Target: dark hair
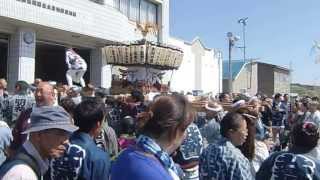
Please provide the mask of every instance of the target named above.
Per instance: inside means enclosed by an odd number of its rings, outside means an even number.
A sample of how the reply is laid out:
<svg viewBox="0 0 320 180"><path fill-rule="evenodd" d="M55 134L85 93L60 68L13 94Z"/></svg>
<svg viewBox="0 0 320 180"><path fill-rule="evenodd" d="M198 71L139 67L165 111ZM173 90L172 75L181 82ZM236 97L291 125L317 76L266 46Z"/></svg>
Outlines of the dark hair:
<svg viewBox="0 0 320 180"><path fill-rule="evenodd" d="M28 83L24 81L17 81L15 85L15 88L19 88L19 91L16 93L21 94L26 94L29 88L30 87Z"/></svg>
<svg viewBox="0 0 320 180"><path fill-rule="evenodd" d="M219 100L222 101L222 99L223 99L229 94L227 93L221 93L219 96Z"/></svg>
<svg viewBox="0 0 320 180"><path fill-rule="evenodd" d="M261 97L262 101L264 101L269 97L265 94L262 94Z"/></svg>
<svg viewBox="0 0 320 180"><path fill-rule="evenodd" d="M95 91L95 96L98 97L103 98L107 97L108 94L108 90L106 88L100 87Z"/></svg>
<svg viewBox="0 0 320 180"><path fill-rule="evenodd" d="M86 85L86 86L82 88L81 92L80 92L82 96L86 95L86 93L95 93L95 87L93 85L89 84Z"/></svg>
<svg viewBox="0 0 320 180"><path fill-rule="evenodd" d="M106 96L105 104L112 107L114 106L115 103L116 105L116 101L117 101L113 96Z"/></svg>
<svg viewBox="0 0 320 180"><path fill-rule="evenodd" d="M315 96L311 98L313 102L314 101L319 101L319 97Z"/></svg>
<svg viewBox="0 0 320 180"><path fill-rule="evenodd" d="M319 129L318 125L312 122L299 122L294 125L291 132L292 144L297 147L302 148L305 150L305 153L309 152L311 150L317 146L319 138Z"/></svg>
<svg viewBox="0 0 320 180"><path fill-rule="evenodd" d="M104 104L100 103L93 99L87 99L89 100L82 101L75 109L74 113L74 117L75 125L79 127L79 131L86 132L84 133L89 133L94 127L98 121L101 122L104 120L105 110Z"/></svg>
<svg viewBox="0 0 320 180"><path fill-rule="evenodd" d="M131 96L135 101L136 102L143 102L144 100L144 96L142 92L138 90L134 90L131 92Z"/></svg>
<svg viewBox="0 0 320 180"><path fill-rule="evenodd" d="M71 98L67 97L62 99L61 99L59 103L59 105L63 107L69 114L73 116L75 108L76 108L76 104L75 103Z"/></svg>
<svg viewBox="0 0 320 180"><path fill-rule="evenodd" d="M302 104L306 109L309 109L310 107L310 103L307 101L303 101Z"/></svg>
<svg viewBox="0 0 320 180"><path fill-rule="evenodd" d="M256 130L256 120L254 119L249 118L245 116L243 117L245 118L247 125L248 133L247 137L245 141L242 145L238 147L241 151L244 156L250 161L251 161L254 159L255 153L255 148Z"/></svg>
<svg viewBox="0 0 320 180"><path fill-rule="evenodd" d="M276 93L274 97L275 99L279 99L282 95L280 93Z"/></svg>
<svg viewBox="0 0 320 180"><path fill-rule="evenodd" d="M124 117L121 121L121 134L126 134L133 135L135 132L135 122L134 118L131 117L131 116L128 116Z"/></svg>
<svg viewBox="0 0 320 180"><path fill-rule="evenodd" d="M244 118L246 120L248 132L248 135L245 142L240 146L238 147L241 151L244 156L249 160L252 161L255 155L255 148L256 130L256 122L259 115L256 111L253 110L248 107L244 107L237 110L237 113L240 113Z"/></svg>
<svg viewBox="0 0 320 180"><path fill-rule="evenodd" d="M240 122L241 120L245 120L243 116L241 114L234 112L230 112L226 114L220 123L220 132L222 136L227 138L228 132L230 130L237 130L240 126Z"/></svg>
<svg viewBox="0 0 320 180"><path fill-rule="evenodd" d="M193 114L191 110L191 105L185 97L181 95L168 95L164 96L160 96L151 104L149 112L145 112L138 115L138 121L142 121L144 122L142 126L141 133L148 135L154 138L158 138L163 135L168 133L168 138L172 138L176 130L184 131L193 120Z"/></svg>

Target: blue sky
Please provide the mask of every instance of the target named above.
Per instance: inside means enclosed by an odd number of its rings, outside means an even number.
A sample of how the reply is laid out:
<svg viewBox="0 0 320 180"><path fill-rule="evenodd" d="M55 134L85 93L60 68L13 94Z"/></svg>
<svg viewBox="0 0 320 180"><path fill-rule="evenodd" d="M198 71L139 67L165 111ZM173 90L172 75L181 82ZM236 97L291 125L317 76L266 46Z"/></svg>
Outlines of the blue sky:
<svg viewBox="0 0 320 180"><path fill-rule="evenodd" d="M242 35L242 29L241 25L237 23L238 19L245 17L249 18L246 32L247 58L260 58L260 61L288 67L292 60L293 78L293 82L315 85L320 85L320 64L315 64L315 51L311 52L314 40L320 41L320 0L217 0L170 0L170 32L171 36L183 39L187 41L191 41L198 35L206 47L220 49L223 53L224 59L228 59L228 45L226 33L230 31L240 36ZM242 49L236 49L233 54L235 59L239 59L243 57ZM239 40L238 46L242 46L242 40Z"/></svg>

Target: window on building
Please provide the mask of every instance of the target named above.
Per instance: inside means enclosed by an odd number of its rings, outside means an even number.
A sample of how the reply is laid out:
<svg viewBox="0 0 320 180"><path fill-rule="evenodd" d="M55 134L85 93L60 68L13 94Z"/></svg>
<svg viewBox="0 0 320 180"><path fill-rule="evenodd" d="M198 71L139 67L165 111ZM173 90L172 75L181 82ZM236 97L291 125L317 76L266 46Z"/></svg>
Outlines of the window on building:
<svg viewBox="0 0 320 180"><path fill-rule="evenodd" d="M89 0L99 4L104 4L104 0Z"/></svg>
<svg viewBox="0 0 320 180"><path fill-rule="evenodd" d="M139 8L140 0L131 0L130 2L129 15L129 19L134 21L138 21L139 19Z"/></svg>
<svg viewBox="0 0 320 180"><path fill-rule="evenodd" d="M120 13L121 11L124 15L128 16L128 11L129 7L128 9L129 5L129 0L120 0Z"/></svg>
<svg viewBox="0 0 320 180"><path fill-rule="evenodd" d="M120 8L120 0L113 0L113 5L115 9L119 10Z"/></svg>
<svg viewBox="0 0 320 180"><path fill-rule="evenodd" d="M148 2L145 0L141 0L140 3L140 20L139 18L140 23L145 23L147 22L148 14Z"/></svg>
<svg viewBox="0 0 320 180"><path fill-rule="evenodd" d="M149 3L148 8L148 14L147 12L148 18L148 22L152 24L157 24L157 5L152 3Z"/></svg>
<svg viewBox="0 0 320 180"><path fill-rule="evenodd" d="M114 8L118 10L125 15L131 20L136 21L142 23L147 23L157 24L157 8L158 8L157 4L155 4L147 0L113 0L113 4Z"/></svg>

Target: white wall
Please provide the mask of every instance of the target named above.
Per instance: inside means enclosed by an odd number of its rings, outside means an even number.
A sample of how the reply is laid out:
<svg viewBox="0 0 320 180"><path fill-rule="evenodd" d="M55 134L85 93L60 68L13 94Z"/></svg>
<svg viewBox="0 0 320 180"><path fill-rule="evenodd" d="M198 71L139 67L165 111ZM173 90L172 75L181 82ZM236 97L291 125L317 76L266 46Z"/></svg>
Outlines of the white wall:
<svg viewBox="0 0 320 180"><path fill-rule="evenodd" d="M131 21L112 6L113 0L106 0L104 6L87 0L38 0L47 5L49 5L65 9L76 13L75 17L37 6L16 0L0 0L0 20L4 19L12 24L27 27L32 27L36 29L40 29L43 27L47 27L83 35L101 40L116 41L127 41L136 40L141 38L140 32L136 28L135 22ZM155 1L161 3L159 8L160 22L162 28L160 37L161 40L166 41L169 33L169 0L162 1ZM56 36L56 37L64 32L52 32L52 36ZM4 32L8 30L4 28ZM38 25L38 27L33 25Z"/></svg>
<svg viewBox="0 0 320 180"><path fill-rule="evenodd" d="M194 69L195 64L193 60L194 59L194 55L192 53L191 48L192 47L185 44L184 41L178 40L179 39L170 38L169 40L169 44L176 46L180 48L184 51L184 55L182 63L178 70L175 70L172 77L171 82L171 90L176 91L182 91L186 92L188 91L192 91L195 85L193 82L195 81L195 67ZM167 73L171 76L171 71Z"/></svg>
<svg viewBox="0 0 320 180"><path fill-rule="evenodd" d="M179 69L173 73L173 77L171 81L171 90L176 91L192 92L192 90L203 90L205 94L211 92L215 94L221 92L222 77L221 74L221 64L219 64L220 59L217 57L220 57L214 54L220 52L213 49L208 49L204 47L199 39L195 39L191 44L185 42L174 38L170 38L169 43L175 46L182 48L184 52L184 56L183 61ZM196 51L201 55L200 61L195 57L199 56ZM195 70L197 66L201 70ZM196 75L199 71L201 75ZM202 83L199 83L199 78ZM196 80L196 76L198 77Z"/></svg>
<svg viewBox="0 0 320 180"><path fill-rule="evenodd" d="M170 15L169 10L170 12L169 3L170 5L169 0L162 0L162 6L160 7L159 14L158 14L161 24L160 22L162 28L160 34L160 42L162 42L166 44L170 43L169 42L170 37L169 32L170 28L169 27L170 21L169 23Z"/></svg>
<svg viewBox="0 0 320 180"><path fill-rule="evenodd" d="M14 83L19 80L24 80L29 83L31 83L34 81L35 61L35 39L36 37L35 32L29 29L24 29L20 28L16 33L12 35L10 40L9 47L8 66L8 89L12 91L14 87ZM27 43L25 42L26 34L30 35L28 39L32 40Z"/></svg>
<svg viewBox="0 0 320 180"><path fill-rule="evenodd" d="M8 78L11 84L18 80L22 79L31 82L34 78L34 72L35 60L33 55L28 61L27 65L21 53L22 51L20 47L22 43L21 38L21 33L20 29L29 29L34 32L34 35L38 40L49 41L67 46L86 47L92 49L91 62L91 80L100 86L106 87L110 87L111 81L111 71L110 66L106 64L106 56L101 52L101 48L110 43L128 41L138 40L142 38L141 33L136 27L136 22L131 21L123 14L113 7L113 0L105 0L105 4L101 5L87 0L36 0L41 2L41 7L36 6L28 3L21 0L0 0L0 33L6 33L11 35L11 50L18 49L15 51L10 51L8 61ZM169 0L150 0L160 5L158 13L160 31L159 38L161 42L167 42L169 35ZM58 12L54 10L42 7L43 4L53 6L76 13L75 16ZM148 39L155 39L154 35L149 35ZM21 41L14 43L15 36ZM35 51L35 45L32 50Z"/></svg>
<svg viewBox="0 0 320 180"><path fill-rule="evenodd" d="M220 74L221 70L220 68L219 59L217 59L216 60L214 52L215 53L214 49L209 51L208 50L204 51L206 52L203 58L202 59L203 63L202 61L202 88L204 91L205 92L212 92L215 94L219 93L221 92L220 87L221 87L220 84L222 83L222 79Z"/></svg>

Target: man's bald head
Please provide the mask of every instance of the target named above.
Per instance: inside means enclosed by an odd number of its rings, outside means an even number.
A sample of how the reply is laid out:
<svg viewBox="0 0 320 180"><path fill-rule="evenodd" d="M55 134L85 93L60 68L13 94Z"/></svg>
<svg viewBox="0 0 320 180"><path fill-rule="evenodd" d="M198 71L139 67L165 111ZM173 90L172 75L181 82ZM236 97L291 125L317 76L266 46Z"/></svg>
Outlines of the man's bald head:
<svg viewBox="0 0 320 180"><path fill-rule="evenodd" d="M55 102L55 95L53 86L51 85L47 82L40 82L37 87L35 93L35 97L37 106L52 106Z"/></svg>
<svg viewBox="0 0 320 180"><path fill-rule="evenodd" d="M7 81L3 78L1 78L0 81L0 89L6 89L7 87Z"/></svg>

